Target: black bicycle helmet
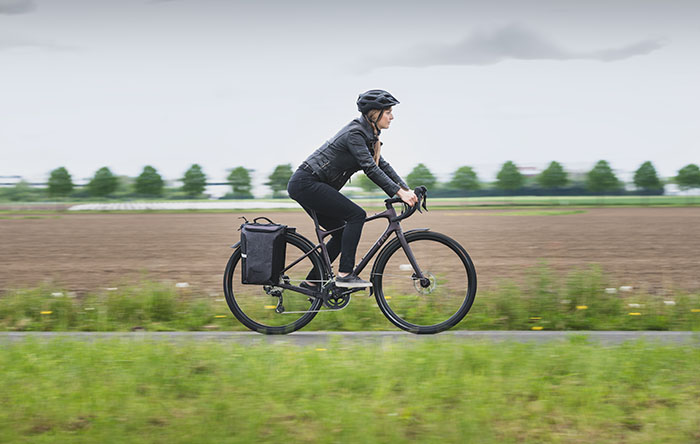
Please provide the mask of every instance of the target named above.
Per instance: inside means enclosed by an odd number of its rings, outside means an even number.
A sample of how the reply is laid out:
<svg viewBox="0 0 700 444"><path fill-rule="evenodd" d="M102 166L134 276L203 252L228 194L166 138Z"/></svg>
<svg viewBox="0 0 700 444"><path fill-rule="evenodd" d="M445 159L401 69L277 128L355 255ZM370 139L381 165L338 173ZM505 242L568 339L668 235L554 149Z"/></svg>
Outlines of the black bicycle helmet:
<svg viewBox="0 0 700 444"><path fill-rule="evenodd" d="M363 114L364 114L373 109L378 109L383 110L400 103L396 98L386 91L376 89L378 90L370 90L359 95L357 102L358 110Z"/></svg>

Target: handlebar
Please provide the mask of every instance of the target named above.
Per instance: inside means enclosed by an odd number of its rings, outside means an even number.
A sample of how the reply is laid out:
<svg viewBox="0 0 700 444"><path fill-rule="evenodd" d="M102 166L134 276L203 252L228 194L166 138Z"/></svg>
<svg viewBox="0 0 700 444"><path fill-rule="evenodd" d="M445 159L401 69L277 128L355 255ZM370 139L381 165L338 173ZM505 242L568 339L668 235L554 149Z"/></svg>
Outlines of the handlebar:
<svg viewBox="0 0 700 444"><path fill-rule="evenodd" d="M403 208L400 214L395 217L391 222L397 222L411 216L417 209L422 214L421 206L428 212L427 203L427 189L424 185L414 188L414 192L418 198L418 202L414 205L410 206L404 202L401 198L397 197L390 198L384 200L387 210L395 203L403 203Z"/></svg>

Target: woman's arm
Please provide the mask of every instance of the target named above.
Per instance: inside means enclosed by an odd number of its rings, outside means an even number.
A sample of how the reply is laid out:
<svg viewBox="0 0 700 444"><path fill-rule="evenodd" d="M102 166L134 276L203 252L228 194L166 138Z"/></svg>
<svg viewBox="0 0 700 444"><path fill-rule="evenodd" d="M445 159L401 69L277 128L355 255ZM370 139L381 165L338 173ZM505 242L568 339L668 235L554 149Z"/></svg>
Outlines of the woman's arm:
<svg viewBox="0 0 700 444"><path fill-rule="evenodd" d="M403 189L408 191L409 187L402 179L395 171L388 162L384 160L384 159L380 154L379 165L380 169L386 173L388 177L389 177Z"/></svg>
<svg viewBox="0 0 700 444"><path fill-rule="evenodd" d="M394 196L402 187L389 177L375 162L366 146L365 141L362 135L355 132L350 132L347 137L347 145L350 152L355 158L359 165L370 180L376 184L389 196Z"/></svg>
<svg viewBox="0 0 700 444"><path fill-rule="evenodd" d="M379 165L380 169L386 173L389 177L401 187L397 192L397 196L401 198L404 202L412 206L416 204L418 200L413 190L410 190L408 186L395 171L388 162L384 160L380 154Z"/></svg>

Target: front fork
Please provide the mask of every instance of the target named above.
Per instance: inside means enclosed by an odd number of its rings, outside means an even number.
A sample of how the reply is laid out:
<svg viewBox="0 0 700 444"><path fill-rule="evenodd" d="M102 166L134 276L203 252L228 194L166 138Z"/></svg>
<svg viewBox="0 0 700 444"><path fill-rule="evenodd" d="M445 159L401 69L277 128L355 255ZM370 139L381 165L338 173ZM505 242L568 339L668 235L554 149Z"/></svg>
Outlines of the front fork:
<svg viewBox="0 0 700 444"><path fill-rule="evenodd" d="M418 280L421 288L428 288L431 284L430 279L425 276L420 268L410 247L405 237L405 234L401 231L397 231L396 234L400 244L405 253L414 272L411 279ZM373 295L373 287L370 287L369 297Z"/></svg>

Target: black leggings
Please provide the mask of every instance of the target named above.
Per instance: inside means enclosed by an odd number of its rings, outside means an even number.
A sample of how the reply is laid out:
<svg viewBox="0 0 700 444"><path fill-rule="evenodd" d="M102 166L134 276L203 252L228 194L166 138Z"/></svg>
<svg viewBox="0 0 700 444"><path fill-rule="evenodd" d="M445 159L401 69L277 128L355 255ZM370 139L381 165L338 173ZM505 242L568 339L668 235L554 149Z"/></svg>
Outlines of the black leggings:
<svg viewBox="0 0 700 444"><path fill-rule="evenodd" d="M331 262L340 254L339 272L350 273L354 270L356 252L367 213L359 206L329 185L319 180L316 176L309 172L298 168L289 181L287 189L289 196L300 204L309 215L311 215L310 209L315 211L320 225L326 231L341 227L344 223L346 227L331 234L332 238L326 245ZM306 279L310 280L319 280L320 276L313 270Z"/></svg>

